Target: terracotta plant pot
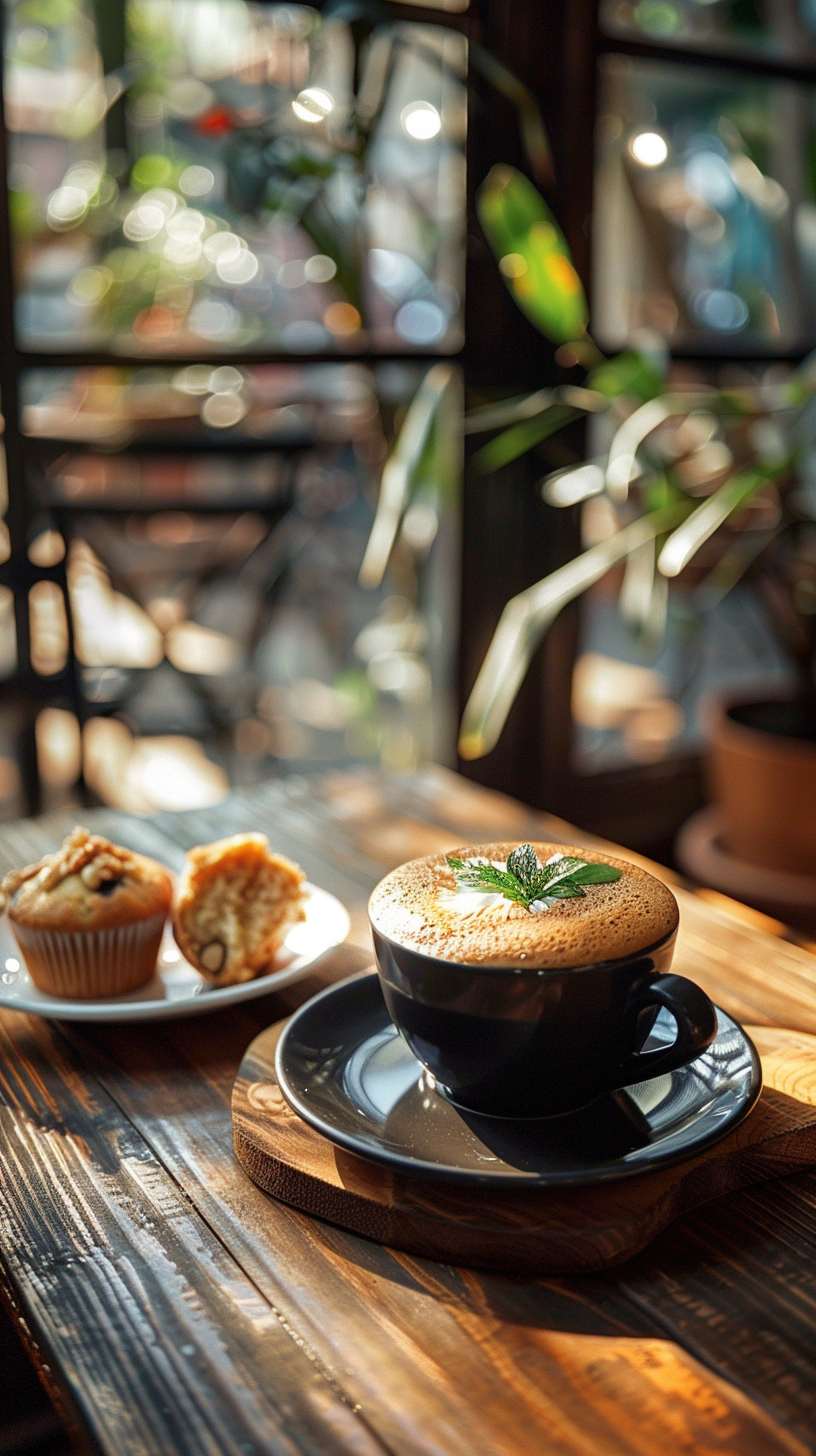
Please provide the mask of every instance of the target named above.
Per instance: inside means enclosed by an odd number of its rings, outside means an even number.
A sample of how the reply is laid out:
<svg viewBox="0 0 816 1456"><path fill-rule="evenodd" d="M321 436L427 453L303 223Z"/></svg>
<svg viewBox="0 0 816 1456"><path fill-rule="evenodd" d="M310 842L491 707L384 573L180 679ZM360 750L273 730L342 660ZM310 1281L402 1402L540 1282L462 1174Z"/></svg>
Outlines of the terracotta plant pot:
<svg viewBox="0 0 816 1456"><path fill-rule="evenodd" d="M795 701L724 703L714 712L709 760L712 797L721 812L723 844L733 857L760 868L816 876L816 742L796 735L801 729L801 713Z"/></svg>
<svg viewBox="0 0 816 1456"><path fill-rule="evenodd" d="M719 704L711 714L708 768L713 804L693 815L681 829L676 845L677 862L690 877L810 934L816 934L816 742L796 735L801 715L794 701L732 701Z"/></svg>

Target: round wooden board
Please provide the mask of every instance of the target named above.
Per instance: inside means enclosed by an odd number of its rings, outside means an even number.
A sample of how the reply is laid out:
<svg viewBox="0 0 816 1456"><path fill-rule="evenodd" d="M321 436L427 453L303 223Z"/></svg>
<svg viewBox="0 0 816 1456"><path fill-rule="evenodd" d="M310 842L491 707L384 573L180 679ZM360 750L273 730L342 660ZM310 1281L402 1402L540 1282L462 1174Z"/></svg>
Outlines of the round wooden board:
<svg viewBox="0 0 816 1456"><path fill-rule="evenodd" d="M336 1147L297 1116L280 1092L274 1069L275 1047L285 1021L256 1036L244 1055L233 1090L232 1109L235 1154L252 1180L272 1196L308 1213L392 1247L445 1262L517 1272L560 1273L597 1270L630 1258L683 1212L752 1183L796 1172L816 1164L816 1036L764 1027L746 1027L762 1059L764 1087L755 1110L728 1138L689 1162L635 1179L594 1187L517 1192L464 1189L434 1180L414 1179Z"/></svg>

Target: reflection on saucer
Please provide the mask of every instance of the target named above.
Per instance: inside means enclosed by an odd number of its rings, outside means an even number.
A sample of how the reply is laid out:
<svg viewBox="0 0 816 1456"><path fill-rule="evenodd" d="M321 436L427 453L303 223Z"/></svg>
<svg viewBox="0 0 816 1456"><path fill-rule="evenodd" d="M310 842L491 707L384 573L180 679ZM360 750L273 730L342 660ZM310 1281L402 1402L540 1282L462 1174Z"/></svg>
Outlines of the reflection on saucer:
<svg viewBox="0 0 816 1456"><path fill-rule="evenodd" d="M761 1076L756 1052L739 1026L718 1010L718 1033L712 1046L690 1065L599 1098L586 1107L558 1117L522 1119L491 1117L460 1108L439 1090L390 1021L375 975L335 985L300 1009L280 1037L276 1059L277 1078L285 1096L302 1118L339 1145L409 1173L492 1183L530 1185L585 1183L616 1179L690 1157L731 1130L751 1109L759 1091ZM671 1017L655 1020L650 1046L672 1041L676 1032Z"/></svg>

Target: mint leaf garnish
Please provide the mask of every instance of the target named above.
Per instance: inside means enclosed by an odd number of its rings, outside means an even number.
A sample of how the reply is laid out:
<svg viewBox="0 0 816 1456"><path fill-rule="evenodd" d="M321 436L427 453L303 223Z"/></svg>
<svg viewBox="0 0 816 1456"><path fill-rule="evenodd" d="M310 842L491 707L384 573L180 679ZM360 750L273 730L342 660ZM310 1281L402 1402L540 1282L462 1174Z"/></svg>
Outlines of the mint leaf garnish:
<svg viewBox="0 0 816 1456"><path fill-rule="evenodd" d="M618 879L622 872L611 866L595 862L582 864L574 873L572 882L578 885L583 885L603 883Z"/></svg>
<svg viewBox="0 0 816 1456"><path fill-rule="evenodd" d="M469 860L463 861L447 856L448 863L454 871L457 887L459 889L503 894L508 899L527 906L529 902L528 895L518 878L511 872L501 870L490 864Z"/></svg>
<svg viewBox="0 0 816 1456"><path fill-rule="evenodd" d="M507 871L514 874L524 888L532 887L542 873L542 869L532 845L528 843L519 846L510 853L507 862Z"/></svg>
<svg viewBox="0 0 816 1456"><path fill-rule="evenodd" d="M463 860L447 855L447 861L454 873L457 890L500 894L510 901L530 908L535 903L544 910L557 900L584 897L586 885L614 882L621 877L621 871L608 864L583 861L578 857L561 855L542 866L532 845L528 843L516 847L508 857L506 870L501 870L492 864L474 859Z"/></svg>

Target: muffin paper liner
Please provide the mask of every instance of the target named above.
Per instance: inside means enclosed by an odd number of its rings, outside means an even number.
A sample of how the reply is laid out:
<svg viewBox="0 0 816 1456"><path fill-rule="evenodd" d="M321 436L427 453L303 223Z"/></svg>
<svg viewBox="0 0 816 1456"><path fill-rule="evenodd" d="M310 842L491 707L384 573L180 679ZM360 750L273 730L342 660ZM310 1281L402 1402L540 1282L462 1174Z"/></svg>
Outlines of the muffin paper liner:
<svg viewBox="0 0 816 1456"><path fill-rule="evenodd" d="M11 921L11 926L34 984L38 989L51 995L68 999L90 1000L126 994L144 986L153 977L167 914L162 912L144 920L114 928L68 932L39 930Z"/></svg>

